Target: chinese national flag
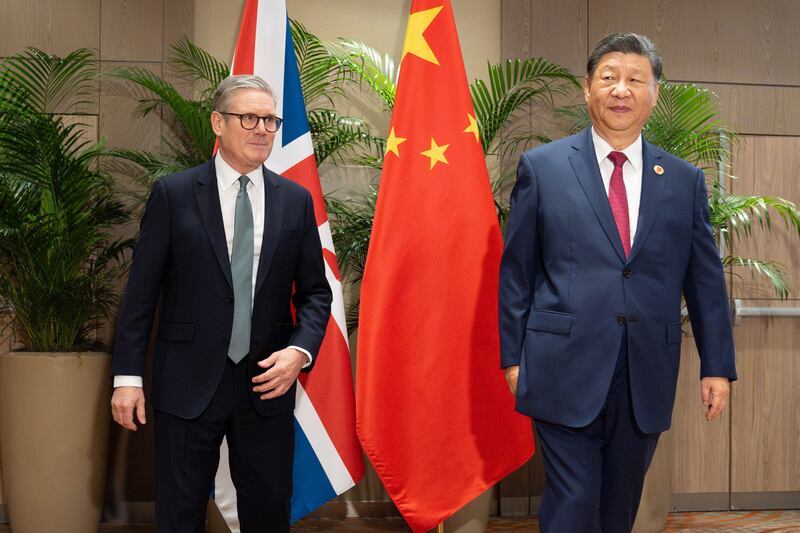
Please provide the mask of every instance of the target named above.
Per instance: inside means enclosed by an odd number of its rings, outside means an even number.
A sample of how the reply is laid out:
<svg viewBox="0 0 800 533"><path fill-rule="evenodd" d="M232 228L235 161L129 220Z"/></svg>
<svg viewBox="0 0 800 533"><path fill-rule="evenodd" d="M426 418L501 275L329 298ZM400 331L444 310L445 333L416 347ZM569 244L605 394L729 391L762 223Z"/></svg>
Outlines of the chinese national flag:
<svg viewBox="0 0 800 533"><path fill-rule="evenodd" d="M528 460L534 450L530 421L514 411L514 402L499 366L499 341L497 307L498 278L502 241L451 7L449 0L413 0L401 63L396 102L392 116L371 241L362 285L356 382L357 428L362 445L395 504L415 532L430 529Z"/></svg>

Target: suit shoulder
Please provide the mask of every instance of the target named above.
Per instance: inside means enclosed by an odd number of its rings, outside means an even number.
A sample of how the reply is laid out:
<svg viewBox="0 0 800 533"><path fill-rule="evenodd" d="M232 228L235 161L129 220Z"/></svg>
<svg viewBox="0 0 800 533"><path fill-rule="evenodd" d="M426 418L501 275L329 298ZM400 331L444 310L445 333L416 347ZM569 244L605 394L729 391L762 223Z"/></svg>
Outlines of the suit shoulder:
<svg viewBox="0 0 800 533"><path fill-rule="evenodd" d="M183 187L191 185L197 178L209 172L209 166L210 162L205 162L203 164L164 176L158 180L166 189L173 189L177 187Z"/></svg>
<svg viewBox="0 0 800 533"><path fill-rule="evenodd" d="M579 143L580 139L580 134L576 134L565 137L537 146L526 151L523 156L534 160L542 158L547 159L555 156L560 157L570 153L575 145Z"/></svg>

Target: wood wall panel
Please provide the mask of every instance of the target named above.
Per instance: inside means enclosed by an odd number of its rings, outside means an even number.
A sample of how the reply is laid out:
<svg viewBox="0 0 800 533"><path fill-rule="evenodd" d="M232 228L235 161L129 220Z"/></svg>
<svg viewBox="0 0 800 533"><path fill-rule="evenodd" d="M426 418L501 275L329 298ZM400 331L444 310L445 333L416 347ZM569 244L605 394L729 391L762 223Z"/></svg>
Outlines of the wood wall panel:
<svg viewBox="0 0 800 533"><path fill-rule="evenodd" d="M532 0L503 0L501 18L501 59L512 58L523 58L532 56L531 46Z"/></svg>
<svg viewBox="0 0 800 533"><path fill-rule="evenodd" d="M673 470L672 489L674 493L696 493L707 492L716 493L728 491L728 472L730 448L729 441L729 432L731 412L728 408L716 419L710 422L706 421L700 395L699 360L692 335L688 334L683 336L681 351L681 362L676 400L673 412L671 435L675 459Z"/></svg>
<svg viewBox="0 0 800 533"><path fill-rule="evenodd" d="M646 34L655 41L664 59L666 78L698 81L781 85L800 85L800 58L793 44L800 42L800 2L793 0L706 0L702 1L678 0L607 0L589 2L589 47L606 34L619 31L632 31Z"/></svg>
<svg viewBox="0 0 800 533"><path fill-rule="evenodd" d="M84 48L98 49L100 45L100 0L30 0L26 1L12 0L2 0L0 4L0 57L16 53L29 46L33 46L57 55L63 55L77 48Z"/></svg>
<svg viewBox="0 0 800 533"><path fill-rule="evenodd" d="M800 204L800 155L800 137L743 136L734 163L734 174L739 177L730 184L729 188L734 194L750 195L754 194L778 196ZM771 232L755 227L752 237L733 243L732 252L745 257L754 257L776 261L784 265L794 292L791 298L798 298L800 287L800 237L794 228L790 229L775 215ZM754 278L744 269L739 268L733 284L732 295L736 298L774 298L775 294L768 282L760 278Z"/></svg>
<svg viewBox="0 0 800 533"><path fill-rule="evenodd" d="M188 37L191 41L194 39L194 0L164 0L163 46L163 56L166 61L171 54L170 46L184 36Z"/></svg>
<svg viewBox="0 0 800 533"><path fill-rule="evenodd" d="M114 80L107 80L101 88L99 133L101 137L107 140L110 146L133 149L160 150L162 145L161 138L161 121L158 115L151 115L144 118L135 113L137 102L130 95L137 94L137 90L131 83ZM111 62L104 62L104 67L111 69L119 66L144 68L150 70L158 75L162 75L162 63L130 63L118 64Z"/></svg>
<svg viewBox="0 0 800 533"><path fill-rule="evenodd" d="M161 62L163 58L164 22L163 0L102 0L101 35L101 56L102 60L117 61Z"/></svg>
<svg viewBox="0 0 800 533"><path fill-rule="evenodd" d="M575 74L579 76L585 73L585 69L589 46L587 39L588 9L586 0L533 0L532 5L531 30L531 50L533 56L542 56L556 63L569 69Z"/></svg>
<svg viewBox="0 0 800 533"><path fill-rule="evenodd" d="M731 487L733 492L800 491L800 369L800 321L796 318L745 318L742 325L736 328L737 359L740 382L736 384L733 398Z"/></svg>
<svg viewBox="0 0 800 533"><path fill-rule="evenodd" d="M787 87L701 83L701 85L710 89L718 96L721 106L721 117L728 126L741 135L800 136L800 87Z"/></svg>

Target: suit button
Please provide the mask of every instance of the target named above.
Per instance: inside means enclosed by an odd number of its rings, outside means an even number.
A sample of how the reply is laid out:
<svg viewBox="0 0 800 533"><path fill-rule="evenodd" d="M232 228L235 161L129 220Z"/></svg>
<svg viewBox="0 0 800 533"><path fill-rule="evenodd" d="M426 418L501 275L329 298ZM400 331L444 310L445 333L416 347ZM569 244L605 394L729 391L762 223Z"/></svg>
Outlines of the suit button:
<svg viewBox="0 0 800 533"><path fill-rule="evenodd" d="M623 315L617 315L616 320L619 325L624 325L626 322L626 317Z"/></svg>
<svg viewBox="0 0 800 533"><path fill-rule="evenodd" d="M623 270L623 276L626 278L630 278L632 275L632 271L629 269L627 268Z"/></svg>
<svg viewBox="0 0 800 533"><path fill-rule="evenodd" d="M233 298L229 296L228 295L225 299L225 303L228 304L232 304L233 302Z"/></svg>
<svg viewBox="0 0 800 533"><path fill-rule="evenodd" d="M229 340L228 338L224 338L222 339L222 343L224 346L228 346L229 344Z"/></svg>

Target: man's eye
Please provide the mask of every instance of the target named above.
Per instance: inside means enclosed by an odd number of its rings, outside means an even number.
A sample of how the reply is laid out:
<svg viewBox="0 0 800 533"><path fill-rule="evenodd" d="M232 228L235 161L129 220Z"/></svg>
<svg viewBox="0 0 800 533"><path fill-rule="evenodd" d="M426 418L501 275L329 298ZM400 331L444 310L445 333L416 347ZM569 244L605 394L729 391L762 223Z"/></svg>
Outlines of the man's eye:
<svg viewBox="0 0 800 533"><path fill-rule="evenodd" d="M243 115L243 119L248 122L257 122L259 117L256 115L251 113L247 113Z"/></svg>

